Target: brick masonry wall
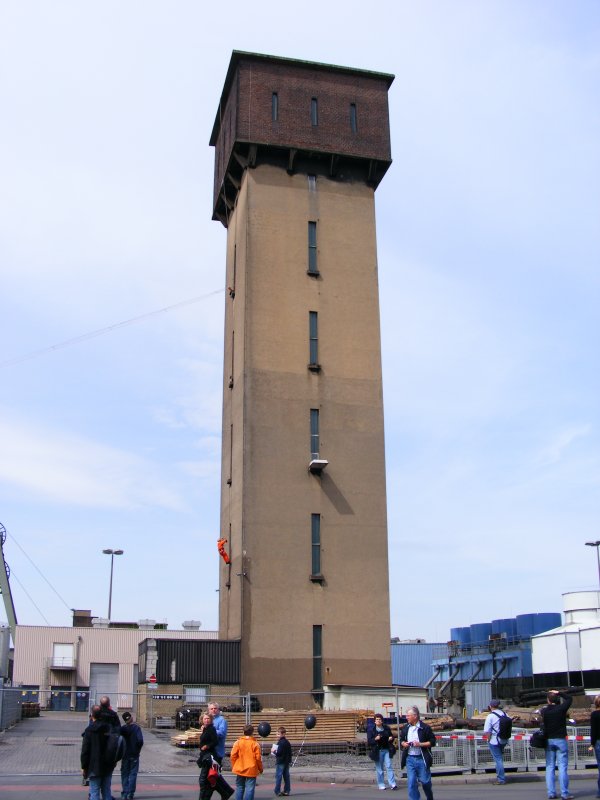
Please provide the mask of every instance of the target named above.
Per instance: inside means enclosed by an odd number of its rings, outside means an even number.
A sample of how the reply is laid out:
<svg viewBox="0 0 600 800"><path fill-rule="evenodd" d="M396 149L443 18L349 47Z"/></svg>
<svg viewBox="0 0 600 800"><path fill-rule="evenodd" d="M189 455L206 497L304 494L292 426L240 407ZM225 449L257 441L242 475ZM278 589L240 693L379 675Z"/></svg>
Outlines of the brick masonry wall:
<svg viewBox="0 0 600 800"><path fill-rule="evenodd" d="M334 67L312 65L299 62L276 62L242 57L237 63L237 71L229 89L216 142L214 196L215 202L236 143L249 143L276 148L286 148L389 162L391 157L388 99L389 79L375 74L338 70ZM311 102L314 97L318 103L318 124L313 126L311 118ZM357 130L352 132L350 117L350 104L356 104ZM278 94L278 120L272 120L272 93Z"/></svg>

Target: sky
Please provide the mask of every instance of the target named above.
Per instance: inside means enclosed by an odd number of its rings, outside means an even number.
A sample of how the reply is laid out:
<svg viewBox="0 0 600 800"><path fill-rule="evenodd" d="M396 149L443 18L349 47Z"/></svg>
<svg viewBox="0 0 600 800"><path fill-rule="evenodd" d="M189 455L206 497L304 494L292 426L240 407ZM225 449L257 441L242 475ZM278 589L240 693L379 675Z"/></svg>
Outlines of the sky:
<svg viewBox="0 0 600 800"><path fill-rule="evenodd" d="M584 542L600 539L600 3L539 0L304 2L301 10L265 0L221 6L185 0L1 1L0 16L0 521L9 533L4 547L19 624L71 625L71 607L107 615L110 562L103 548L124 549L114 564L112 620L155 619L176 628L190 618L217 629L221 409L226 230L211 219L214 153L208 142L232 50L244 50L396 74L389 95L393 164L376 193L387 470L391 635L446 642L451 628L539 611L561 611L563 592L599 586L596 553ZM410 591L419 593L419 615L403 611ZM366 610L371 590L367 567L363 589Z"/></svg>

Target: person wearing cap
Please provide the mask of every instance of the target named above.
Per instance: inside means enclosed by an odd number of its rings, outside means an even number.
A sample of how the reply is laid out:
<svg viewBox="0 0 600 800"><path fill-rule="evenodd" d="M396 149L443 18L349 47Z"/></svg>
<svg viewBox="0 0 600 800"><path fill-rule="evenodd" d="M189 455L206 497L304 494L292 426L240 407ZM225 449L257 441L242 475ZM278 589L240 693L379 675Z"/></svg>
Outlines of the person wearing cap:
<svg viewBox="0 0 600 800"><path fill-rule="evenodd" d="M504 749L508 741L501 738L499 734L500 730L500 718L507 715L501 708L499 699L492 699L489 704L488 709L490 713L487 715L484 726L484 733L488 738L488 746L494 759L497 778L495 782L498 785L506 785L506 780L503 757Z"/></svg>
<svg viewBox="0 0 600 800"><path fill-rule="evenodd" d="M140 755L144 742L142 732L140 728L134 721L130 712L126 711L121 715L125 724L121 728L121 735L125 742L125 751L121 763L121 781L122 785L121 800L133 800L135 794Z"/></svg>

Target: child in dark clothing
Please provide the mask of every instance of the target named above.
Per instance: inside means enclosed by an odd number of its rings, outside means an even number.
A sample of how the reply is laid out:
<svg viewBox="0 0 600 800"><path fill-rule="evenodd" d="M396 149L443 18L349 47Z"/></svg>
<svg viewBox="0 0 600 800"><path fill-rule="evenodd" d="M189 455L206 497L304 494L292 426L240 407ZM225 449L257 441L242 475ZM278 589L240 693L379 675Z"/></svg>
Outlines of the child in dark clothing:
<svg viewBox="0 0 600 800"><path fill-rule="evenodd" d="M279 738L277 743L276 758L276 779L274 793L278 796L288 796L291 790L290 777L290 767L292 759L292 751L290 743L286 737L286 731L285 727L278 727ZM281 787L282 777L284 786L283 791L281 791Z"/></svg>

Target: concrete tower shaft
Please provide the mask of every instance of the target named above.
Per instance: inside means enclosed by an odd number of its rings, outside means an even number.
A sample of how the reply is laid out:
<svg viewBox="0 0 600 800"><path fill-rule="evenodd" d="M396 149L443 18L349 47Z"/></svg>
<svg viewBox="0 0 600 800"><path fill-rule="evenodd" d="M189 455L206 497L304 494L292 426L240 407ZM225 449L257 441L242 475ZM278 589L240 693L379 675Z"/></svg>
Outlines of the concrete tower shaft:
<svg viewBox="0 0 600 800"><path fill-rule="evenodd" d="M389 603L384 443L374 189L390 162L387 93L391 76L234 52L212 140L216 147L215 217L227 226L227 299L225 329L221 535L228 539L232 565L220 564L220 637L241 639L243 689L253 691L319 691L326 684L384 684L390 681ZM239 136L241 127L257 136Z"/></svg>

